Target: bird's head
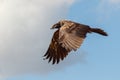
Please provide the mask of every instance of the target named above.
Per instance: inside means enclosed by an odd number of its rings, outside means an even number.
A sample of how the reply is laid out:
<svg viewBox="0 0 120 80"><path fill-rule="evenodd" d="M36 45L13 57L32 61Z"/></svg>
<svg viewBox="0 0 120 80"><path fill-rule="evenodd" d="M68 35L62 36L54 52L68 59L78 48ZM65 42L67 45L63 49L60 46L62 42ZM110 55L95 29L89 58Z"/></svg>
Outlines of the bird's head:
<svg viewBox="0 0 120 80"><path fill-rule="evenodd" d="M53 25L51 29L58 29L64 25L64 20L62 20L57 23Z"/></svg>

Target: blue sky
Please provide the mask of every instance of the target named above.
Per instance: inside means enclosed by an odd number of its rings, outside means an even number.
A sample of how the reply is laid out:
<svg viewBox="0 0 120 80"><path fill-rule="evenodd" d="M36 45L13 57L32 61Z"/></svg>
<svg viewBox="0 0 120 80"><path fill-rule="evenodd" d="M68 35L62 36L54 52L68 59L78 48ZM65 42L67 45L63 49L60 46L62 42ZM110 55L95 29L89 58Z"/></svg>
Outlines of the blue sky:
<svg viewBox="0 0 120 80"><path fill-rule="evenodd" d="M86 62L84 63L79 62L73 65L68 66L59 71L50 72L49 74L43 75L28 75L16 76L6 79L7 80L120 80L120 48L119 44L120 39L119 35L120 33L119 29L120 29L119 25L120 21L120 5L119 7L120 1L118 0L115 3L109 0L104 1L102 0L91 0L93 1L87 0L82 0L74 3L69 9L67 19L69 19L78 22L90 25L92 27L98 27L103 29L107 32L109 36L107 37L102 36L97 34L88 34L86 39L81 47L81 49L85 51L87 54L85 60L86 58ZM79 52L77 52L75 55L79 54Z"/></svg>

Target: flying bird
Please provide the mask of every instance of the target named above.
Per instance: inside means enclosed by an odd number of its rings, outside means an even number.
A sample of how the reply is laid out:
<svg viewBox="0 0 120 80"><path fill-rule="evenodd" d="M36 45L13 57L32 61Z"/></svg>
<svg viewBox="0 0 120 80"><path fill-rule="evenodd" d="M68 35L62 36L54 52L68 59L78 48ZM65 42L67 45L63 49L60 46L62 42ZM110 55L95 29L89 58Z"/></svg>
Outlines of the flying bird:
<svg viewBox="0 0 120 80"><path fill-rule="evenodd" d="M80 47L86 37L87 33L93 33L91 32L97 33L104 36L108 36L106 32L103 32L105 31L99 28L91 28L90 26L83 24L82 24L75 22L67 20L60 20L59 22L53 25L51 29L57 29L53 35L51 42L47 51L44 55L44 59L48 59L48 62L52 62L52 64L56 64L55 63L57 64L67 56L72 50L75 51Z"/></svg>

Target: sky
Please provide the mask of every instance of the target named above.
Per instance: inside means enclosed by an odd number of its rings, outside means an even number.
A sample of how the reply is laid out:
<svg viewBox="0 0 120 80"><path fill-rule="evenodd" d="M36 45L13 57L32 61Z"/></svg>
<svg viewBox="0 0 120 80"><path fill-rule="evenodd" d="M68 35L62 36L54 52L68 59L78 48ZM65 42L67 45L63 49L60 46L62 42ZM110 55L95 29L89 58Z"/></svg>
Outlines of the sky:
<svg viewBox="0 0 120 80"><path fill-rule="evenodd" d="M120 57L119 59L120 53L119 55L120 51L119 43L120 39L119 34L120 34L119 30L120 12L120 0L64 0L53 0L53 3L48 0L9 0L11 1L5 0L0 0L0 80L120 80ZM98 27L105 30L108 34L110 36L106 37L94 33L86 35L88 36L87 37L81 47L75 52L71 52L64 61L60 62L60 64L56 65L52 65L47 63L47 61L44 61L42 56L46 51L49 45L54 30L50 30L50 27L55 23L62 19L66 19L70 20L89 25L92 27Z"/></svg>

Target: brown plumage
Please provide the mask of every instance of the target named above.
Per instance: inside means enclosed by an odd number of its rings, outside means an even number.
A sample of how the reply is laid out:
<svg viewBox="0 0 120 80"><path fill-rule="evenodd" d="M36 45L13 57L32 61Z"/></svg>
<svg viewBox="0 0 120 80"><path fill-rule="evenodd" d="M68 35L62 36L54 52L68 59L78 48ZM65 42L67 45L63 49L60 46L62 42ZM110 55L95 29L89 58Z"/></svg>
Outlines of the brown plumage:
<svg viewBox="0 0 120 80"><path fill-rule="evenodd" d="M85 38L87 33L95 32L96 33L100 34L104 36L108 36L106 35L108 34L101 29L97 28L91 28L87 25L82 24L71 21L66 20L62 20L52 26L52 29L56 28L58 29L54 34L49 47L45 55L44 54L45 59L48 59L48 62L52 62L52 64L58 63L66 57L70 51L74 50L75 51L80 47Z"/></svg>

